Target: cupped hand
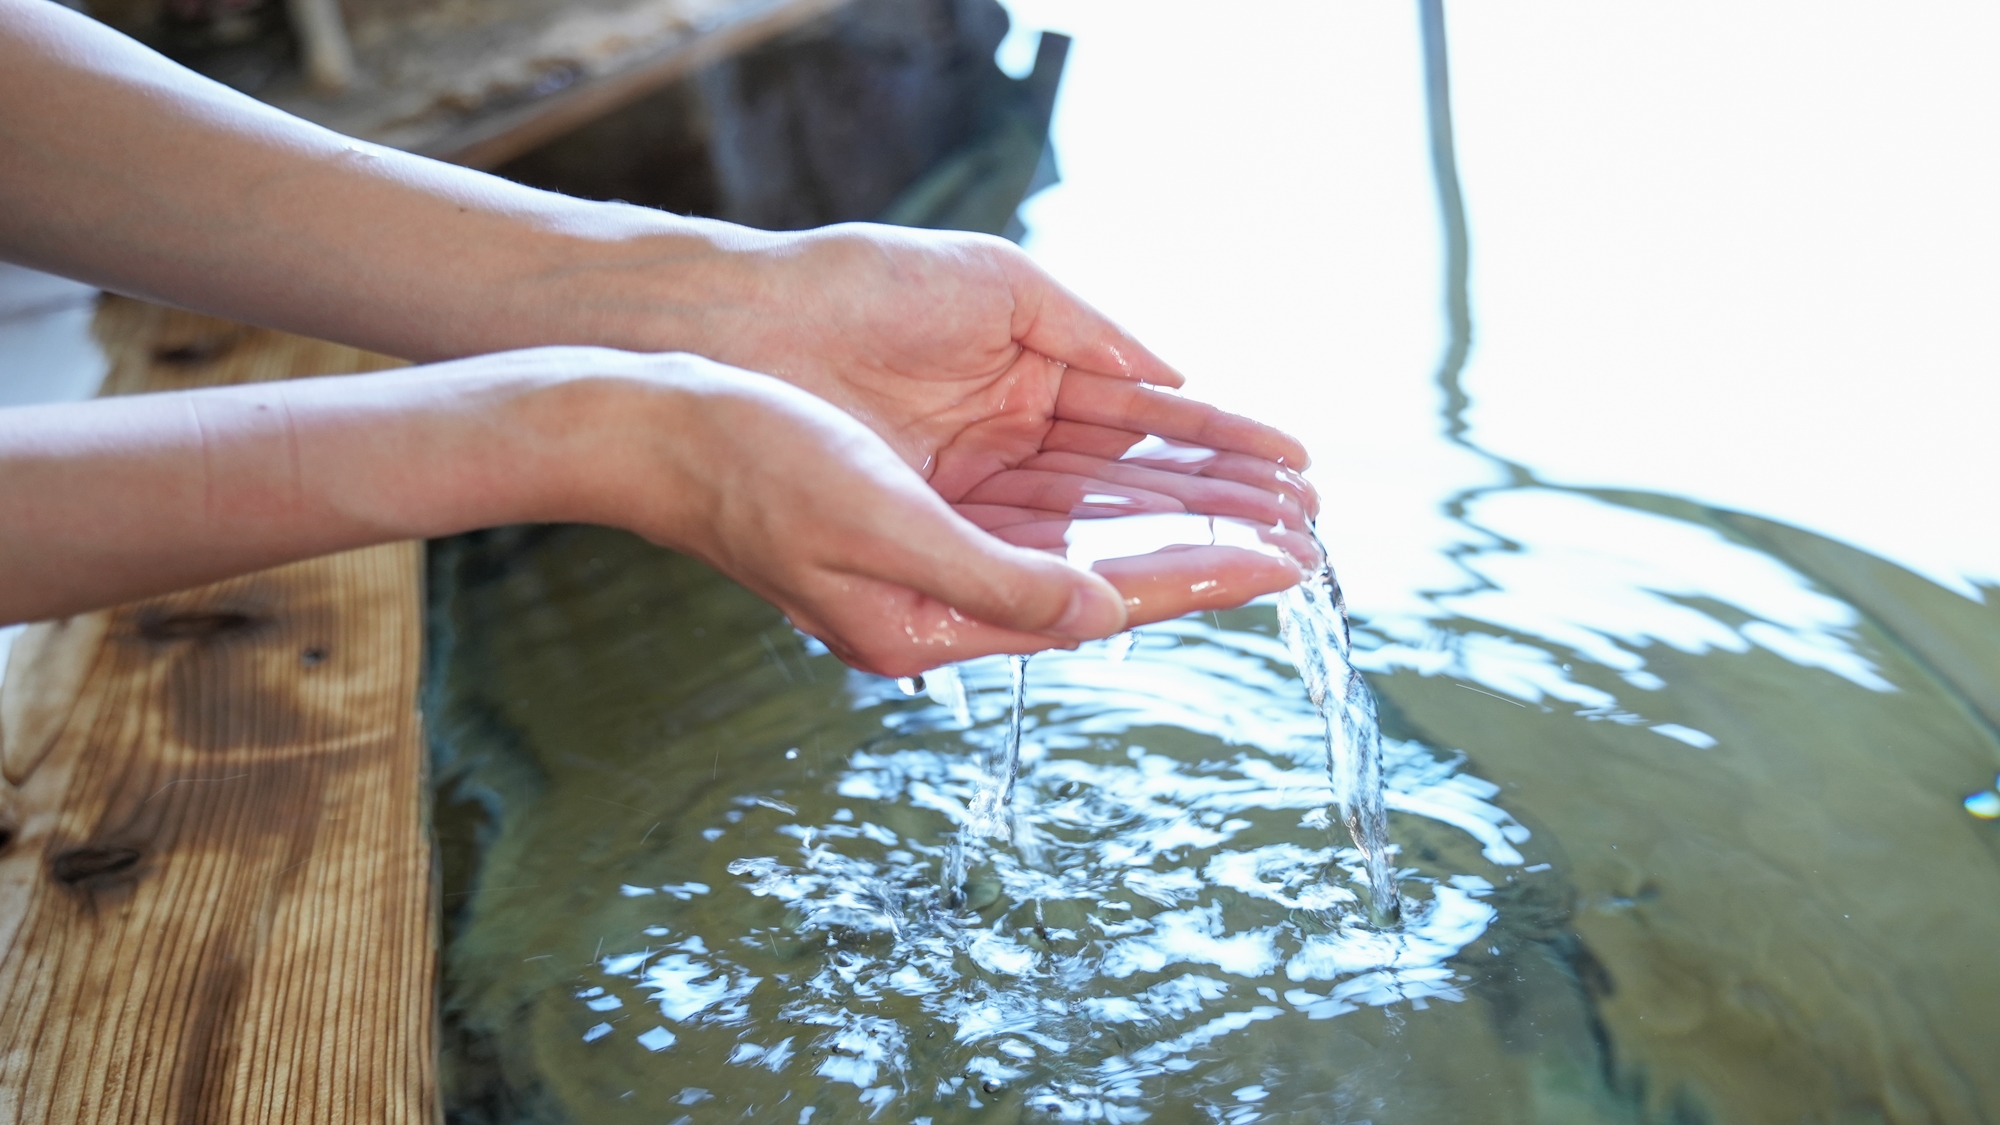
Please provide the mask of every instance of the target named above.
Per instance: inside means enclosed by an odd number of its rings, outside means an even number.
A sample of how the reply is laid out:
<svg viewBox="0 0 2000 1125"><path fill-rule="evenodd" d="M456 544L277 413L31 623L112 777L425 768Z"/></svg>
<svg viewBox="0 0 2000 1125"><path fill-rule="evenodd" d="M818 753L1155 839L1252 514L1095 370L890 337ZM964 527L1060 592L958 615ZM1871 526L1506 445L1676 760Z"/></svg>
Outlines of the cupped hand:
<svg viewBox="0 0 2000 1125"><path fill-rule="evenodd" d="M868 427L971 521L1021 545L1053 552L1066 520L1140 512L1195 512L1257 522L1289 533L1279 547L1302 566L1318 565L1307 529L1318 500L1298 473L1308 459L1297 441L1270 427L1158 389L1182 386L1182 377L1121 329L1054 281L1011 243L989 237L851 224L753 242L740 285L719 287L704 304L699 351L734 365L771 374L838 406ZM1282 558L1245 559L1236 550L1176 551L1097 563L1125 594L1132 624L1237 604L1297 580ZM948 585L939 592L945 602L968 610L967 598Z"/></svg>
<svg viewBox="0 0 2000 1125"><path fill-rule="evenodd" d="M777 380L688 356L636 357L579 442L590 479L573 490L597 507L584 517L619 524L710 562L771 602L850 665L883 675L907 675L976 656L1064 647L1187 610L1232 605L1297 582L1301 567L1282 555L1224 547L1157 552L1142 559L1102 559L1095 572L1065 560L1058 546L1073 498L1131 496L1158 512L1195 507L1249 513L1278 533L1308 516L1311 491L1275 462L1171 447L1176 460L1148 459L1145 435L1089 420L1044 426L1042 450L957 487L956 507L876 433L839 408ZM1134 415L1170 422L1192 405L1162 394ZM1124 433L1133 458L1106 457Z"/></svg>

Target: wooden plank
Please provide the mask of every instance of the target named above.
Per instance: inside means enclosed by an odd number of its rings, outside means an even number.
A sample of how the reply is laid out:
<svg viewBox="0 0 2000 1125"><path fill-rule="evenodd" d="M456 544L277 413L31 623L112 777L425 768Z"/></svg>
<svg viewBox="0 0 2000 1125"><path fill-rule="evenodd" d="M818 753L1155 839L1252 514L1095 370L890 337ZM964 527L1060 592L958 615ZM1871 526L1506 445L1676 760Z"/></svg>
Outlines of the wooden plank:
<svg viewBox="0 0 2000 1125"><path fill-rule="evenodd" d="M491 168L691 74L706 64L743 51L842 6L847 0L488 0L482 3L358 3L348 5L357 77L346 91L330 95L296 74L258 94L284 110L348 135L475 168Z"/></svg>
<svg viewBox="0 0 2000 1125"><path fill-rule="evenodd" d="M417 699L421 641L420 544L404 543L336 555L110 610L32 626L15 642L0 690L0 1061L0 1122L435 1122L433 882ZM97 325L114 363L107 394L394 367L386 357L108 297Z"/></svg>

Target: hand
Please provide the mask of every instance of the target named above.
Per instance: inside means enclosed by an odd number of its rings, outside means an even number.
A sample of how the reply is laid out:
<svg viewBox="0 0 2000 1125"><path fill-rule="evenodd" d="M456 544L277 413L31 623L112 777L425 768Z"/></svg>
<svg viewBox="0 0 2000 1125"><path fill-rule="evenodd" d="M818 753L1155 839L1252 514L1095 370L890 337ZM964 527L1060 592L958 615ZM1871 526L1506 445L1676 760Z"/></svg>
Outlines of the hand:
<svg viewBox="0 0 2000 1125"><path fill-rule="evenodd" d="M1319 563L1307 529L1318 499L1297 472L1307 461L1298 442L1266 426L1151 388L1181 386L1183 378L1123 331L1058 285L1011 244L992 238L853 224L794 235L763 236L731 245L742 282L705 292L693 348L744 368L768 372L839 406L868 425L968 519L1014 543L1050 551L1063 547L1067 519L1133 512L1189 511L1249 520L1287 533L1268 537L1283 554L1252 559L1237 549L1182 550L1097 563L1125 595L1132 624L1234 605L1297 581L1287 557L1308 568ZM1151 436L1183 442L1171 457L1133 458L1128 454ZM1083 500L1123 493L1125 504L1109 509ZM969 610L949 583L934 593ZM687 340L686 318L674 338Z"/></svg>
<svg viewBox="0 0 2000 1125"><path fill-rule="evenodd" d="M1202 610L1232 608L1262 594L1284 589L1325 564L1310 522L1316 511L1316 494L1299 476L1280 466L1250 457L1063 421L1051 432L1051 449L976 486L958 509L963 515L1006 542L1058 554L1111 580L1125 597L1131 626Z"/></svg>
<svg viewBox="0 0 2000 1125"><path fill-rule="evenodd" d="M577 474L566 490L585 504L568 516L618 524L710 562L771 602L855 668L901 676L975 656L1059 647L1195 608L1235 604L1298 581L1301 569L1284 557L1225 547L1110 561L1102 578L1039 549L1067 518L1052 507L1068 495L1130 496L1154 512L1198 506L1280 525L1305 511L1295 495L1228 479L1284 470L1239 454L1140 458L1121 462L1065 448L1027 458L1035 467L996 472L968 490L985 498L954 509L878 436L829 403L772 379L686 356L631 357L631 378L618 382L571 433ZM1051 428L1060 445L1105 447L1117 430L1073 423ZM1086 398L1105 383L1079 380L1068 393ZM1172 412L1187 405L1162 394L1158 406Z"/></svg>
<svg viewBox="0 0 2000 1125"><path fill-rule="evenodd" d="M1139 394L1131 383L1178 389L1184 378L1121 329L1056 283L1013 244L988 236L847 224L800 233L730 240L731 270L708 258L703 271L737 278L703 287L697 316L677 316L666 345L783 379L839 406L870 426L943 495L954 500L1001 469L1015 468L1044 448L1056 421L1071 420L1144 435L1152 433L1303 469L1308 459L1303 446L1275 429L1196 403ZM1123 383L1063 395L1072 373L1113 377ZM685 306L691 297L677 289L675 302Z"/></svg>

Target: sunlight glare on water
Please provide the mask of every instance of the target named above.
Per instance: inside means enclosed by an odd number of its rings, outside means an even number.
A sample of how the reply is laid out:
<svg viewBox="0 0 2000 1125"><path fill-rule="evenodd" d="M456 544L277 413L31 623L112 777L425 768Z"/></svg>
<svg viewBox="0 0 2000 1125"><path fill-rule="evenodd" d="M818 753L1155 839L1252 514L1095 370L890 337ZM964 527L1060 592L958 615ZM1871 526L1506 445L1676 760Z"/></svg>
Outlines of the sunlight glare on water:
<svg viewBox="0 0 2000 1125"><path fill-rule="evenodd" d="M885 1107L900 1119L969 1120L998 1101L1062 1120L1143 1120L1173 1089L1222 1108L1245 1079L1229 1045L1240 1031L1272 1021L1323 1021L1397 1006L1463 1003L1467 976L1445 960L1479 939L1497 947L1495 895L1520 902L1558 893L1546 876L1522 875L1530 834L1492 801L1497 787L1464 771L1461 759L1400 739L1385 743L1390 803L1436 827L1412 835L1425 855L1398 862L1409 915L1392 931L1369 924L1358 889L1368 887L1365 857L1328 841L1324 727L1296 682L1269 609L1147 627L1117 660L1108 642L1037 658L1018 748L1022 768L1005 835L960 831L1009 739L1013 666L998 658L957 669L972 710L968 727L952 707L799 652L872 735L819 781L813 752L746 776L739 761L644 847L618 842L616 894L572 924L613 930L564 990L568 1005L547 1012L600 1067L644 1076L635 1111L689 1087L712 1090L713 1111L739 1115L795 1092L836 1119ZM1260 1039L1268 1078L1326 1072L1326 1060ZM1338 1105L1337 1090L1276 1086L1284 1105ZM792 738L826 721L811 709L773 714ZM544 806L533 832L572 833Z"/></svg>

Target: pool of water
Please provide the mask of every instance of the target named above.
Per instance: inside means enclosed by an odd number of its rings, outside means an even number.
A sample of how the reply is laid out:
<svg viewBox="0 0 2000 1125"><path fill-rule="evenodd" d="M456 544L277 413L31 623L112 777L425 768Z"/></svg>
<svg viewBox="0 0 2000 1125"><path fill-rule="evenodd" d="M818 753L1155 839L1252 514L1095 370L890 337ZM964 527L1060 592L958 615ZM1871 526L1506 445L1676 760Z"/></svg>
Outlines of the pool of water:
<svg viewBox="0 0 2000 1125"><path fill-rule="evenodd" d="M1360 885L1358 859L1312 815L1328 802L1318 726L1263 607L1145 628L1126 652L1102 644L1032 662L1014 842L973 846L962 911L944 908L941 874L965 804L1005 733L1005 661L965 667L963 707L846 670L725 579L620 535L586 528L497 534L439 554L459 622L439 708L440 837L447 843L447 1090L466 1120L717 1120L982 1119L1499 1121L1984 1120L1996 1094L1980 1061L2000 1042L1991 936L2000 924L2000 847L1958 799L1992 775L2000 749L1974 704L1883 621L1803 579L1770 544L1902 591L1888 612L1948 630L1955 596L1826 539L1659 503L1523 489L1474 507L1510 545L1472 563L1499 579L1415 636L1362 636L1386 719L1391 836L1412 918L1390 930L1325 922ZM1531 586L1544 565L1579 578L1577 538L1645 535L1683 570L1708 563L1706 588L1638 560L1591 560L1600 585L1572 591L1583 620L1621 603L1637 611L1625 638L1509 612L1508 584Z"/></svg>
<svg viewBox="0 0 2000 1125"><path fill-rule="evenodd" d="M432 723L446 927L444 1087L460 1122L1986 1122L2000 1116L2000 790L2000 560L1987 519L1995 380L1976 314L1993 283L1951 263L1994 242L1993 221L1950 193L1991 160L1992 81L1967 77L1991 31L1928 6L1890 17L1830 9L1811 22L1719 9L1452 8L1450 52L1464 241L1438 219L1436 53L1413 12L1251 4L1219 27L1202 7L1094 2L1016 14L1077 36L1054 134L1066 181L1028 206L1029 248L1190 370L1196 390L1299 429L1315 454L1326 536L1356 614L1355 655L1380 700L1400 923L1369 920L1359 857L1328 819L1321 727L1283 649L1273 604L1186 619L1030 662L1011 838L970 841L963 880L944 877L965 809L1006 735L1010 672L995 659L905 688L847 670L749 594L697 564L599 528L508 529L434 549ZM1853 176L1868 166L1918 168L1907 179Z"/></svg>

